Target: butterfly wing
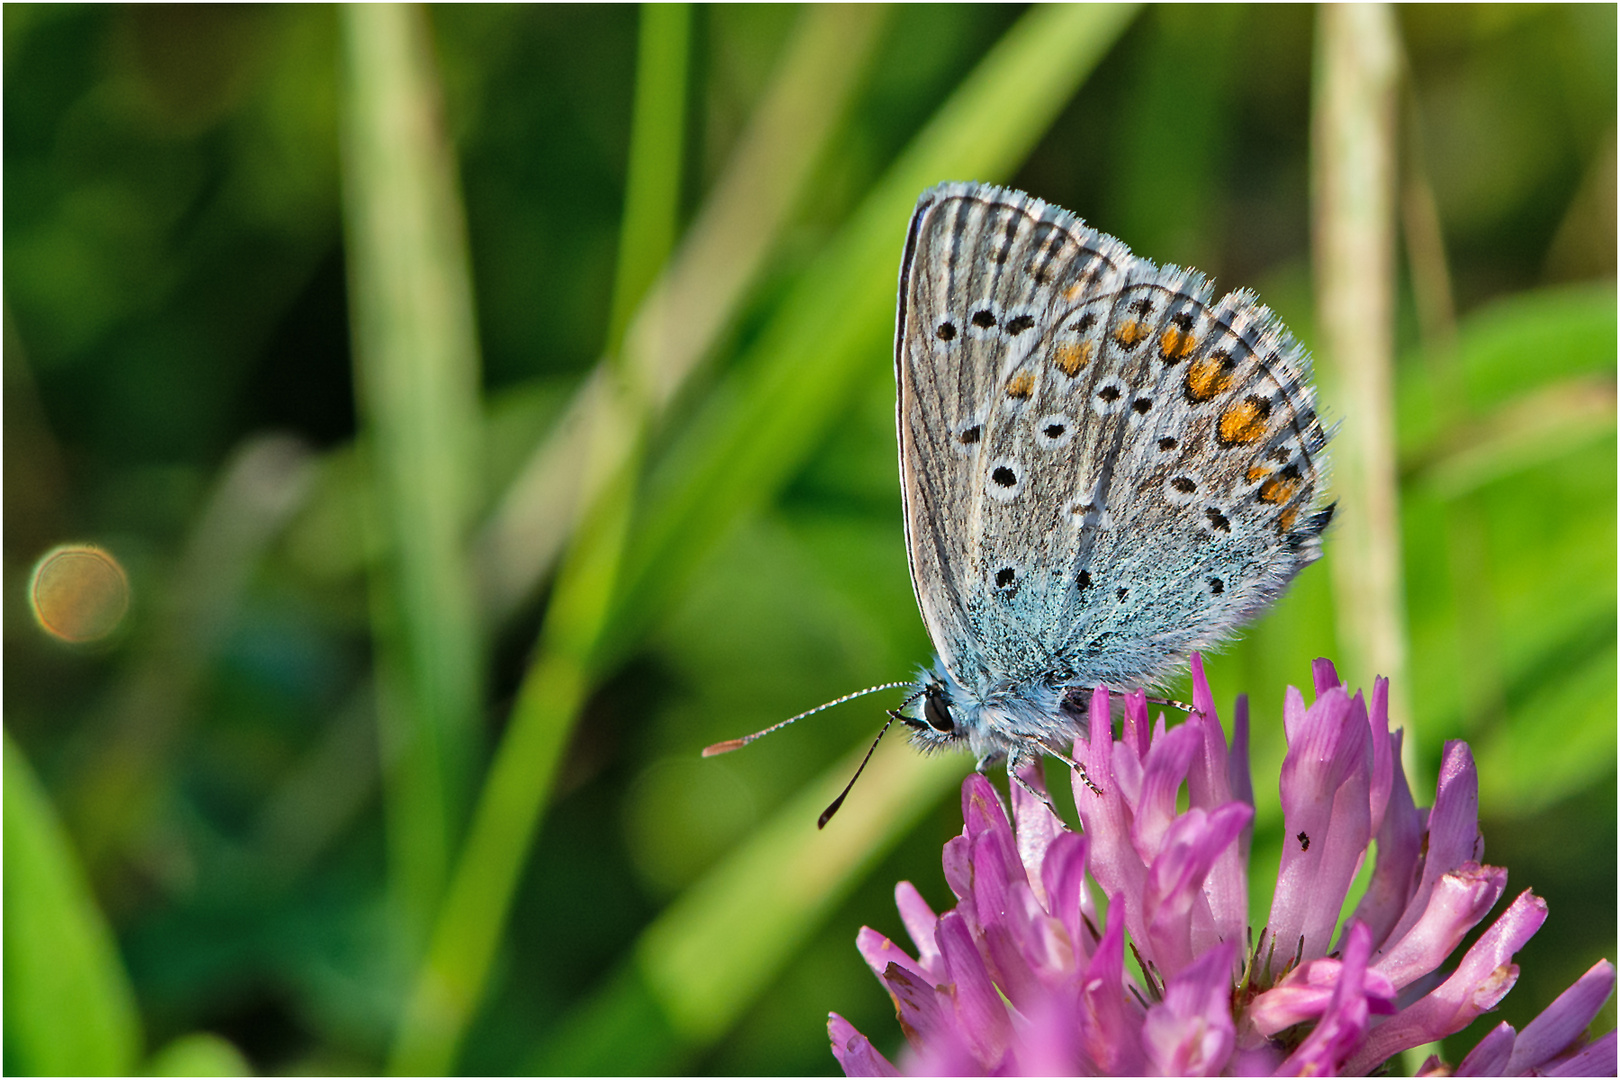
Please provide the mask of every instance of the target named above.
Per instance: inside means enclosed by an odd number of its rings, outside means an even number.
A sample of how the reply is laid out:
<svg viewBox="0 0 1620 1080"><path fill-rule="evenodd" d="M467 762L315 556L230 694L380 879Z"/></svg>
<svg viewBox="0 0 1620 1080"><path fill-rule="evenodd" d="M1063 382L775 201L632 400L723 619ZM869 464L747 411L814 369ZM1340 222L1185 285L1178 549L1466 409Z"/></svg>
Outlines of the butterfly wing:
<svg viewBox="0 0 1620 1080"><path fill-rule="evenodd" d="M1064 293L1109 287L1129 253L1118 243L1082 227L1067 213L1017 193L979 185L949 183L924 194L913 217L901 277L896 350L900 460L909 561L920 608L941 660L960 685L985 690L1051 672L1059 639L1050 629L1071 600L1073 552L1060 507L1051 500L1076 476L1083 432L1071 431L1037 450L1034 423L1048 398L1036 354L1047 347L1053 312L1065 306Z"/></svg>
<svg viewBox="0 0 1620 1080"><path fill-rule="evenodd" d="M1125 288L1112 299L1095 378L1080 390L1092 412L1115 410L1118 420L1098 435L1100 445L1082 466L1081 487L1094 477L1098 490L1094 508L1078 515L1073 568L1079 588L1059 652L1091 682L1132 688L1152 681L1192 651L1216 644L1280 595L1297 573L1316 558L1333 508L1317 509L1328 437L1317 416L1308 356L1270 311L1244 290L1213 301L1201 275L1136 260Z"/></svg>
<svg viewBox="0 0 1620 1080"><path fill-rule="evenodd" d="M986 694L1021 683L1141 685L1193 648L1213 642L1277 594L1315 554L1324 517L1310 513L1324 436L1314 414L1304 353L1247 293L1210 303L1208 285L1196 273L1155 267L1062 210L1008 189L949 183L924 194L914 215L902 267L896 350L899 440L909 560L920 609L943 662L960 684Z"/></svg>

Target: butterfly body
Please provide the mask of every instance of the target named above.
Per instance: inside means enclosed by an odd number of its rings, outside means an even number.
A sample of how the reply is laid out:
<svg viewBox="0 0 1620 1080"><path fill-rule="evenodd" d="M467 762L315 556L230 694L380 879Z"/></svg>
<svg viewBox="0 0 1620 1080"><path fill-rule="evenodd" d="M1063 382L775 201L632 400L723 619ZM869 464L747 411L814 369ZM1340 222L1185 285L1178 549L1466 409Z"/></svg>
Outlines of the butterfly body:
<svg viewBox="0 0 1620 1080"><path fill-rule="evenodd" d="M1300 570L1317 558L1331 509L1316 506L1328 436L1317 417L1307 355L1282 325L1246 291L1216 298L1198 272L1154 265L1061 209L1009 189L954 182L923 193L912 219L901 269L896 341L897 419L909 565L919 606L939 656L920 678L909 724L923 747L968 746L984 764L1056 751L1086 729L1084 690L1151 686L1193 650L1213 646L1277 597Z"/></svg>

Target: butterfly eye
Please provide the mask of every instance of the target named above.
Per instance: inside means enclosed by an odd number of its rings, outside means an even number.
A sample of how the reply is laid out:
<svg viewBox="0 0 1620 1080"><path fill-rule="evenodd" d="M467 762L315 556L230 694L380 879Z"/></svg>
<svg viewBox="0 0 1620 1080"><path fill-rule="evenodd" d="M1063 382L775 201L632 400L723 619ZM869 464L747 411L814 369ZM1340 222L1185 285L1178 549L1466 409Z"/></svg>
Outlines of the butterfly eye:
<svg viewBox="0 0 1620 1080"><path fill-rule="evenodd" d="M954 731L955 725L943 695L931 688L924 698L923 717L934 730L943 733L950 733Z"/></svg>

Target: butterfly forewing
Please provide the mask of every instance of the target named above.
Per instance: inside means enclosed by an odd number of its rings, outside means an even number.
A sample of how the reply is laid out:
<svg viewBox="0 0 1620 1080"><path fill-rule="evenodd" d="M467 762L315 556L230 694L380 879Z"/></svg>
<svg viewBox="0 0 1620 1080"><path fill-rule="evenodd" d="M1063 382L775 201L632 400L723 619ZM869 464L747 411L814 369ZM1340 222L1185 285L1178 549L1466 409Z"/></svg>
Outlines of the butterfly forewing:
<svg viewBox="0 0 1620 1080"><path fill-rule="evenodd" d="M1208 645L1273 598L1314 554L1325 515L1312 513L1324 434L1316 417L1304 354L1269 313L1244 292L1214 300L1196 272L1158 268L1059 209L1009 190L952 183L925 194L913 218L902 274L897 346L898 422L909 559L921 612L943 662L960 684L987 692L1037 679L1057 685L1141 686L1197 646Z"/></svg>
<svg viewBox="0 0 1620 1080"><path fill-rule="evenodd" d="M1052 670L1055 619L1071 604L1070 546L1059 496L1072 485L1076 456L1086 444L1083 416L1047 416L1052 381L1070 379L1051 365L1053 314L1117 276L1122 247L1078 225L1069 214L1016 194L972 185L947 185L926 196L916 212L901 281L902 307L897 339L898 415L909 556L920 608L944 663L964 686L1020 679Z"/></svg>

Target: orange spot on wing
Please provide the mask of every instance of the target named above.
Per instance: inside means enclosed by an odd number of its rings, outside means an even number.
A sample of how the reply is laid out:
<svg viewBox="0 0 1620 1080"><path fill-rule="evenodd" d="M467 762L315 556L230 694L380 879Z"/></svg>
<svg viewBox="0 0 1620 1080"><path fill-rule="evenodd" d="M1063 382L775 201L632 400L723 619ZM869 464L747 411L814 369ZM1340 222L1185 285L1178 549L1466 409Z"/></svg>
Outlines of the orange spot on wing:
<svg viewBox="0 0 1620 1080"><path fill-rule="evenodd" d="M1230 406L1221 414L1217 427L1217 435L1220 441L1226 444L1247 444L1256 441L1264 434L1270 410L1269 402L1257 396L1252 395Z"/></svg>
<svg viewBox="0 0 1620 1080"><path fill-rule="evenodd" d="M1278 522L1279 531L1286 532L1292 528L1297 518L1297 510L1290 508L1279 515Z"/></svg>
<svg viewBox="0 0 1620 1080"><path fill-rule="evenodd" d="M1270 470L1260 465L1256 465L1250 467L1246 475L1246 481L1251 484L1258 483L1270 474Z"/></svg>
<svg viewBox="0 0 1620 1080"><path fill-rule="evenodd" d="M1073 379L1090 361L1093 348L1093 342L1066 342L1057 346L1053 358L1053 364L1065 375Z"/></svg>
<svg viewBox="0 0 1620 1080"><path fill-rule="evenodd" d="M1262 501L1278 506L1289 501L1302 484L1301 478L1295 468L1291 467L1275 475L1261 485L1259 496Z"/></svg>
<svg viewBox="0 0 1620 1080"><path fill-rule="evenodd" d="M1162 333L1160 341L1160 355L1162 360L1171 363L1184 359L1196 349L1198 343L1194 335L1171 326Z"/></svg>
<svg viewBox="0 0 1620 1080"><path fill-rule="evenodd" d="M1130 320L1121 325L1118 329L1115 336L1119 344L1127 349L1132 348L1146 336L1147 331L1143 323L1137 320Z"/></svg>
<svg viewBox="0 0 1620 1080"><path fill-rule="evenodd" d="M1020 399L1027 399L1031 395L1034 385L1034 377L1032 373L1026 372L1020 372L1012 377L1007 384L1006 392L1009 397Z"/></svg>
<svg viewBox="0 0 1620 1080"><path fill-rule="evenodd" d="M1229 388L1236 363L1227 352L1217 351L1190 364L1184 379L1185 392L1190 400L1200 403L1209 401Z"/></svg>

